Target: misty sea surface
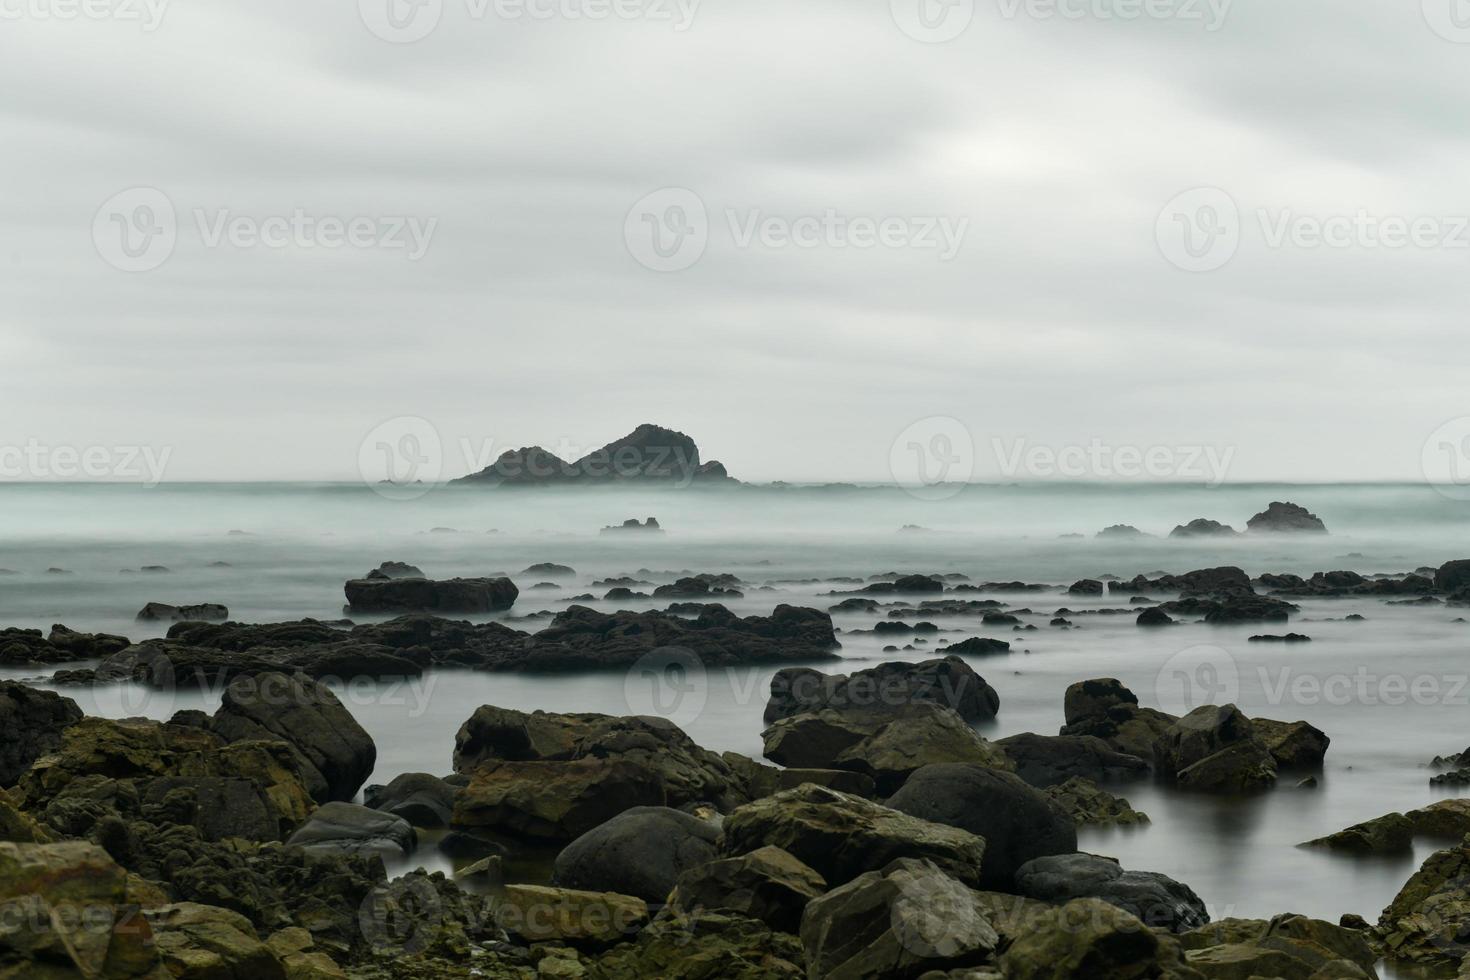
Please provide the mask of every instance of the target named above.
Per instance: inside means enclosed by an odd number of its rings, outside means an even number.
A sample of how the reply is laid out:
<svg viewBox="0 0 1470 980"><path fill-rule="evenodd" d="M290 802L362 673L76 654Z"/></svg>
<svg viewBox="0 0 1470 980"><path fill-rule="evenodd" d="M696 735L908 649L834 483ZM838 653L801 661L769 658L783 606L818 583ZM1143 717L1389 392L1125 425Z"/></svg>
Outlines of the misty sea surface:
<svg viewBox="0 0 1470 980"><path fill-rule="evenodd" d="M1359 599L1303 600L1291 623L1139 629L1132 615L1071 615L1074 630L1048 626L1054 611L1126 608L1128 596L1081 598L1062 594L1074 580L1236 564L1250 572L1400 573L1470 555L1470 505L1424 485L973 485L935 501L897 487L745 487L693 490L435 488L412 500L390 499L362 484L0 485L0 570L0 626L112 632L143 640L166 629L133 621L145 602L224 602L237 622L343 618L343 583L390 559L419 565L431 579L508 573L523 591L506 621L533 632L548 622L526 614L562 609L596 579L628 575L662 584L678 571L735 573L748 584L744 597L724 603L741 615L767 614L778 602L828 608L839 583L806 580L900 572L962 573L975 582L1021 580L1055 585L1049 592L977 595L1033 610L1034 632L982 627L977 618L935 618L943 633L895 654L868 631L883 614L835 614L845 662L815 664L828 672L938 656L939 640L984 635L1012 641L1009 655L966 658L1001 695L1000 715L984 736L1058 732L1066 686L1089 677L1119 677L1146 705L1181 712L1186 689L1178 671L1204 661L1235 673L1238 705L1250 716L1310 721L1333 739L1317 789L1297 788L1298 775L1284 774L1274 791L1245 798L1189 794L1141 782L1108 786L1153 819L1141 829L1082 831L1081 847L1187 882L1207 903L1212 918L1297 912L1332 921L1349 912L1373 920L1436 844L1421 840L1412 859L1353 859L1295 845L1391 811L1406 811L1461 792L1430 787L1430 758L1470 747L1470 610ZM618 672L544 676L436 670L415 681L360 683L339 693L378 744L376 783L410 770L448 774L456 731L479 705L624 714L649 711L652 682ZM704 747L761 756L762 713L774 667L714 670L669 715ZM1202 515L1240 528L1272 500L1293 500L1321 516L1332 534L1168 541L1170 528ZM60 689L92 714L167 718L182 708L215 708L219 692L183 694L114 686ZM571 565L578 574L545 590L521 570L539 561ZM665 534L598 534L602 526L657 516ZM1136 540L1094 539L1097 530L1123 522L1156 536ZM1309 644L1248 643L1254 633L1310 634ZM425 846L410 863L448 869L436 850ZM642 599L621 608L662 608L668 602ZM38 670L11 670L4 677L38 679Z"/></svg>

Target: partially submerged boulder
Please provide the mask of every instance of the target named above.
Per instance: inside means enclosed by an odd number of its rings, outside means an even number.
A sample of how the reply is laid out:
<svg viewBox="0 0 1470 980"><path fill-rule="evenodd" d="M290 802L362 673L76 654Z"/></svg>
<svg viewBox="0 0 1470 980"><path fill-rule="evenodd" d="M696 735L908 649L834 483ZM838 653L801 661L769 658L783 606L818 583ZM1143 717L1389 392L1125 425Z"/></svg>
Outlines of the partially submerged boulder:
<svg viewBox="0 0 1470 980"><path fill-rule="evenodd" d="M1277 765L1272 753L1257 733L1251 721L1234 704L1201 706L1178 720L1165 735L1160 757L1166 772L1182 787L1203 790L1244 792L1265 787L1274 783L1277 775Z"/></svg>
<svg viewBox="0 0 1470 980"><path fill-rule="evenodd" d="M437 581L419 578L393 578L385 577L351 580L343 587L351 611L359 613L395 613L412 612L479 613L500 611L512 607L520 591L509 578L480 578Z"/></svg>
<svg viewBox="0 0 1470 980"><path fill-rule="evenodd" d="M1115 750L1098 737L1073 735L1044 736L1031 733L1020 733L994 742L1015 765L1016 774L1029 785L1043 788L1055 785L1076 777L1083 777L1101 782L1142 778L1150 773L1150 763L1143 758Z"/></svg>
<svg viewBox="0 0 1470 980"><path fill-rule="evenodd" d="M1095 898L1083 898L1027 918L1026 925L997 961L1004 980L1204 980L1201 974L1185 965L1183 952L1175 940L1146 927L1138 918L1111 904Z"/></svg>
<svg viewBox="0 0 1470 980"><path fill-rule="evenodd" d="M823 673L809 668L783 668L771 680L771 695L764 712L764 720L768 723L806 712L830 709L838 710L895 707L913 701L930 701L953 709L967 722L989 721L995 717L999 707L999 696L989 684L959 657L949 656L916 664L903 662L887 663L848 675Z"/></svg>
<svg viewBox="0 0 1470 980"><path fill-rule="evenodd" d="M229 610L224 604L208 603L178 606L156 602L148 602L135 618L141 622L190 622L195 621L208 622L223 621L229 619Z"/></svg>
<svg viewBox="0 0 1470 980"><path fill-rule="evenodd" d="M1080 898L1100 899L1126 911L1150 926L1180 932L1206 924L1210 920L1204 904L1188 886L1164 875L1152 872L1125 871L1114 859L1083 853L1075 853L1037 858L1017 869L1014 886L1019 894L1038 900L1060 904Z"/></svg>
<svg viewBox="0 0 1470 980"><path fill-rule="evenodd" d="M631 895L655 904L663 904L682 873L715 860L719 830L714 825L684 812L665 807L638 807L626 811L575 839L557 854L551 883L566 888Z"/></svg>
<svg viewBox="0 0 1470 980"><path fill-rule="evenodd" d="M403 773L384 785L370 785L364 788L364 802L366 806L403 818L416 828L438 829L449 825L459 788L443 779L426 773Z"/></svg>

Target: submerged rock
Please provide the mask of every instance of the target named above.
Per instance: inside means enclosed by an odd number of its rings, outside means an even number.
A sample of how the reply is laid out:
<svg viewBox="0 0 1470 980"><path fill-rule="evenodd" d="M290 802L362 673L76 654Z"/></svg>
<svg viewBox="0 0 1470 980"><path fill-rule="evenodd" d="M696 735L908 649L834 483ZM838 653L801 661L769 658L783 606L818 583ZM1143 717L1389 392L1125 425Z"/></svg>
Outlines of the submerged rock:
<svg viewBox="0 0 1470 980"><path fill-rule="evenodd" d="M428 773L403 773L384 785L369 785L364 790L364 802L366 806L403 818L415 827L431 829L443 828L449 825L459 787Z"/></svg>

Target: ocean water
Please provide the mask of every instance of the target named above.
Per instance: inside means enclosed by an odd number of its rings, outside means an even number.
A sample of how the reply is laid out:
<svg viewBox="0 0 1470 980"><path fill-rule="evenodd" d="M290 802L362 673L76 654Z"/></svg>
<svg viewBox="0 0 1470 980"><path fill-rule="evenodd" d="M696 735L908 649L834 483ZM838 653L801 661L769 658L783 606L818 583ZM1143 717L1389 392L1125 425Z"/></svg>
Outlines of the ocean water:
<svg viewBox="0 0 1470 980"><path fill-rule="evenodd" d="M1286 777L1271 792L1238 800L1184 793L1141 782L1113 788L1153 818L1143 829L1084 831L1082 847L1118 857L1128 868L1161 871L1191 884L1216 917L1298 912L1332 920L1349 911L1373 920L1435 844L1422 841L1412 859L1356 860L1295 846L1360 821L1456 794L1429 787L1429 759L1470 745L1470 609L1392 605L1377 599L1306 600L1289 628L1312 636L1310 645L1248 643L1251 634L1286 631L1278 625L1136 628L1132 616L1075 615L1075 630L1048 627L1053 611L1117 608L1127 600L1062 595L1074 579L1235 564L1252 573L1349 569L1364 573L1397 573L1470 555L1470 505L1423 485L1228 486L1049 484L963 487L937 501L896 487L734 488L702 491L438 488L404 501L360 485L34 485L0 484L0 570L0 626L105 630L139 639L164 632L133 621L145 602L222 602L242 621L343 617L342 583L387 560L411 561L434 578L509 573L523 589L511 617L560 608L599 577L685 570L735 573L751 585L728 606L741 614L766 613L780 602L828 607L835 584L804 580L891 572L962 573L975 580L1046 582L1057 590L992 596L1035 611L1036 631L1012 634L956 618L937 619L949 641L985 634L1013 641L1011 654L970 660L1001 695L1000 716L984 735L1058 731L1066 686L1088 677L1118 677L1147 705L1182 711L1203 677L1251 716L1311 721L1333 739L1319 787L1305 790ZM643 680L618 673L540 677L436 671L417 681L358 685L340 693L378 744L378 783L406 771L449 772L456 729L481 704L560 711L647 712L654 706ZM760 756L761 716L773 667L707 672L691 695L665 709L702 745ZM1175 525L1203 515L1237 526L1272 500L1293 500L1321 515L1333 534L1180 541L1163 537ZM166 718L181 707L212 708L218 696L113 688L65 690L91 713ZM842 654L854 668L890 660L934 657L938 640L893 655L870 634L844 633ZM578 574L545 591L521 570L538 561L571 565ZM655 515L667 533L600 535L600 527ZM1120 522L1159 536L1127 541L1094 539L1095 531ZM869 630L875 616L838 615L843 631ZM434 852L426 848L413 862L435 866ZM35 677L36 671L8 670L5 677Z"/></svg>

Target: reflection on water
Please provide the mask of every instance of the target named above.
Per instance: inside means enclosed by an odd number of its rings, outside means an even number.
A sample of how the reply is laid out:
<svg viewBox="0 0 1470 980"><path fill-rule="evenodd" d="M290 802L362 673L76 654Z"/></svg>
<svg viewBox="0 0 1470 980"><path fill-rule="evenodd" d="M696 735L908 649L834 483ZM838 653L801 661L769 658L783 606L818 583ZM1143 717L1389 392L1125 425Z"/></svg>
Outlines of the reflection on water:
<svg viewBox="0 0 1470 980"><path fill-rule="evenodd" d="M516 613L559 608L596 578L654 570L731 571L752 583L781 582L727 604L742 614L768 612L778 601L827 607L829 584L791 584L791 580L892 571L962 572L977 580L1030 580L1065 585L1078 578L1237 564L1255 573L1346 568L1370 574L1434 565L1467 553L1464 506L1417 487L978 487L937 504L893 490L808 490L693 493L517 493L452 490L405 503L383 500L362 487L40 488L0 486L0 566L25 573L0 577L0 625L47 628L53 622L141 637L162 632L130 621L145 601L224 601L238 620L341 617L341 583L388 559L413 562L436 577L509 572L524 589L536 581L515 573L537 561L569 563L580 573L559 592L523 592ZM1062 695L1069 683L1088 677L1117 676L1148 705L1177 709L1170 660L1196 644L1218 647L1236 683L1235 699L1248 715L1310 721L1332 736L1326 770L1313 790L1285 775L1273 792L1242 800L1190 795L1144 783L1115 788L1153 819L1143 829L1084 831L1082 847L1189 882L1217 917L1299 912L1331 920L1351 911L1373 920L1433 845L1424 840L1412 859L1346 859L1295 845L1392 810L1409 810L1447 795L1428 786L1428 759L1470 745L1465 610L1392 606L1377 600L1307 600L1291 628L1313 636L1310 645L1250 644L1260 626L1137 629L1130 616L1074 615L1072 631L1047 627L1051 612L1120 605L1054 593L995 597L1036 610L1039 630L1010 636L967 622L940 620L952 640L983 633L1013 640L1012 654L971 661L1001 695L1001 714L984 734L1055 733L1062 724ZM406 771L448 772L457 728L479 705L624 714L647 702L622 674L523 676L437 671L414 682L352 687L341 695L378 743L377 783ZM1058 537L1125 521L1158 532L1201 515L1240 525L1272 499L1294 499L1320 514L1335 533L1329 538L1118 543ZM702 683L703 706L683 726L708 748L760 755L761 714L772 668L709 671ZM212 710L218 696L111 689L66 692L93 713L166 718L183 707ZM855 665L932 656L935 644L888 655L871 635L846 635L842 653ZM600 536L598 527L652 514L670 531L661 537ZM872 617L839 615L844 630L869 629ZM924 525L936 533L896 533L905 524ZM162 564L172 573L119 572ZM434 863L434 851L425 848L413 863ZM73 575L43 575L53 565Z"/></svg>

